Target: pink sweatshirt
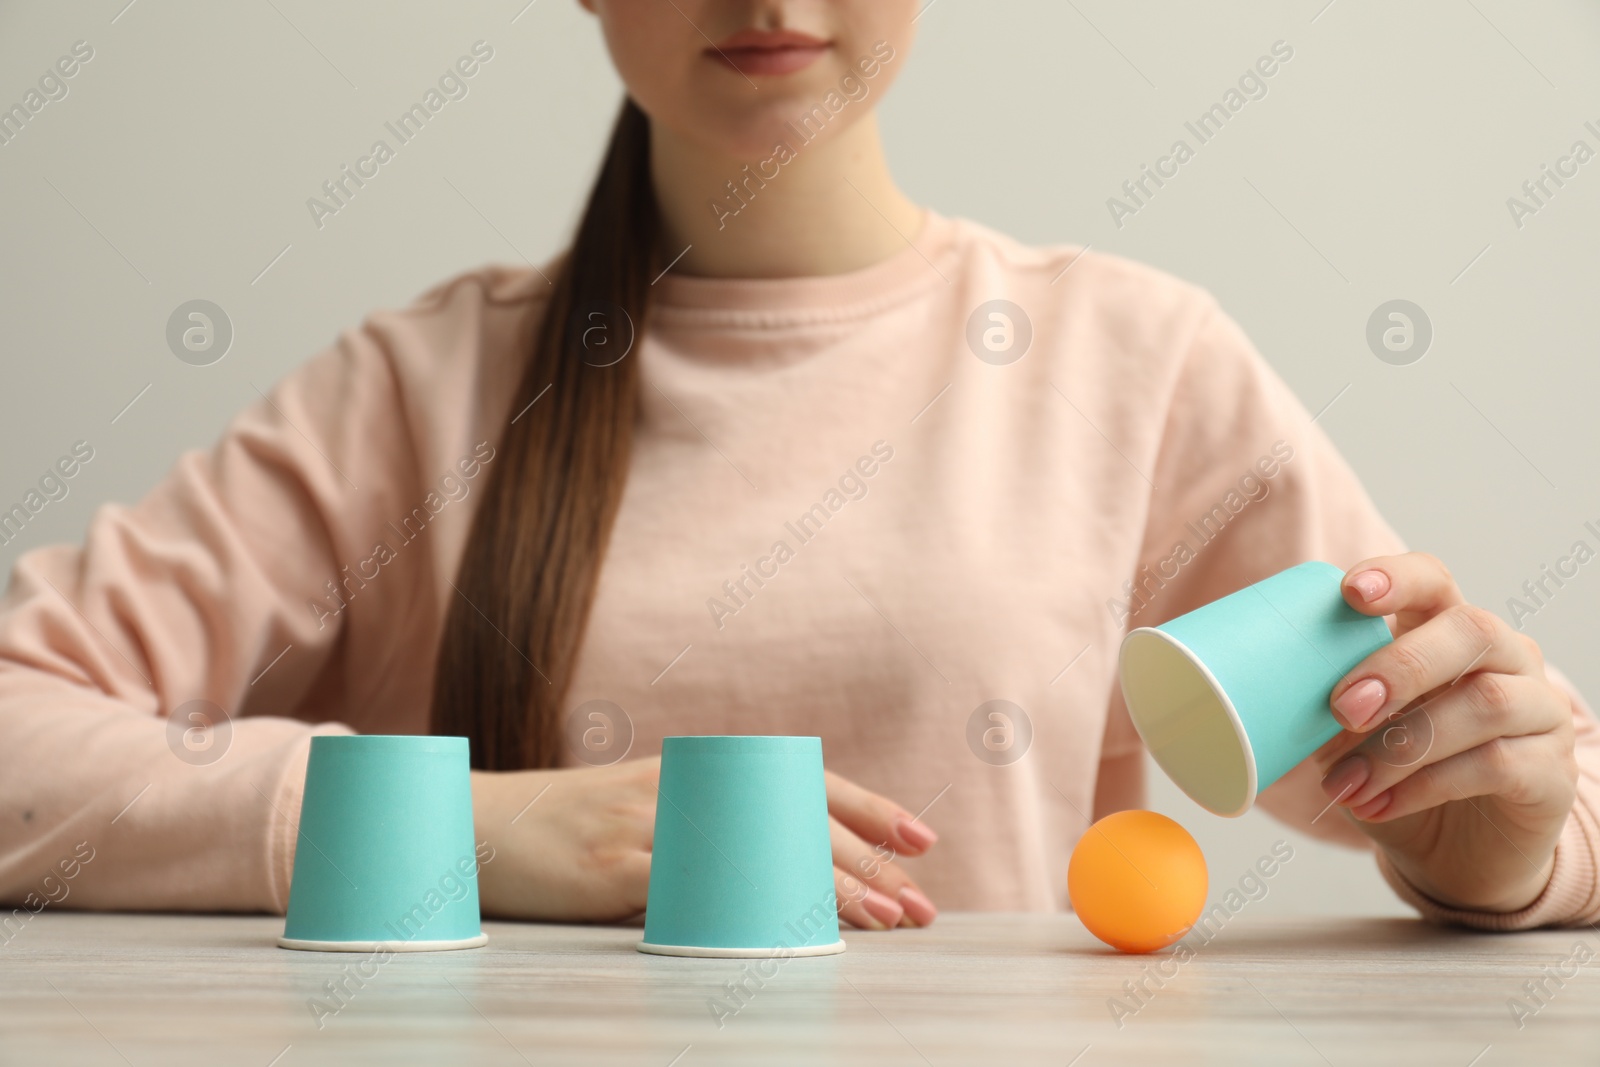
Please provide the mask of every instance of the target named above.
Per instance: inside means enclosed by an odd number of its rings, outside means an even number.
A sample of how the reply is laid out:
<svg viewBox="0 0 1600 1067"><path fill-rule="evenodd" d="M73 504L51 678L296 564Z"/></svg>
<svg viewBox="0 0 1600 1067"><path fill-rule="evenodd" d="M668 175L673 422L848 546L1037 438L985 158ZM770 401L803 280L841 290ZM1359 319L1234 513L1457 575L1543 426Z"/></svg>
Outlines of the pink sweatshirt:
<svg viewBox="0 0 1600 1067"><path fill-rule="evenodd" d="M914 248L852 275L780 280L660 279L653 319L633 350L645 380L631 471L567 706L609 699L631 719L633 756L657 754L664 734L820 733L830 768L925 814L942 842L910 871L944 909L1062 910L1070 848L1093 817L1141 802L1143 758L1115 686L1115 650L1128 626L1154 624L1307 558L1341 565L1403 548L1326 436L1209 295L1144 266L1071 248L1027 248L974 224L931 215ZM82 546L42 547L19 560L0 613L0 896L17 903L80 851L67 905L98 908L281 911L286 904L308 740L315 732L426 732L437 645L465 541L548 287L535 271L489 268L449 281L404 311L376 313L239 415L212 450L187 454L144 501L100 509ZM1504 929L1599 918L1600 732L1574 692L1582 782L1547 892L1517 915L1444 911L1386 870L1397 891L1430 917ZM1365 842L1327 803L1309 766L1263 795L1266 808L1308 834ZM232 722L203 753L182 743L196 700L226 708ZM1008 751L985 748L987 701L1021 708Z"/></svg>

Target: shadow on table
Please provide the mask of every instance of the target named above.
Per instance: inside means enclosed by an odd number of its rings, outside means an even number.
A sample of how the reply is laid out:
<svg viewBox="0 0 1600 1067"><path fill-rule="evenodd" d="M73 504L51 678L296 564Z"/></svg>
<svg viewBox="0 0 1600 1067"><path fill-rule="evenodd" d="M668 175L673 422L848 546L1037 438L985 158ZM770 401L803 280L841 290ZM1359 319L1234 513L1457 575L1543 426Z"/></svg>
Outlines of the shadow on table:
<svg viewBox="0 0 1600 1067"><path fill-rule="evenodd" d="M1197 925L1177 943L1149 955L1156 956L1176 951L1179 943L1185 943L1193 950L1212 958L1277 956L1286 951L1314 951L1321 956L1364 955L1386 952L1400 952L1452 943L1460 944L1464 937L1486 945L1500 941L1505 935L1435 925L1416 918L1377 918L1309 920L1297 925L1236 925L1217 928ZM1106 946L1096 944L1092 947L1073 947L1062 950L1067 955L1113 958L1126 955Z"/></svg>

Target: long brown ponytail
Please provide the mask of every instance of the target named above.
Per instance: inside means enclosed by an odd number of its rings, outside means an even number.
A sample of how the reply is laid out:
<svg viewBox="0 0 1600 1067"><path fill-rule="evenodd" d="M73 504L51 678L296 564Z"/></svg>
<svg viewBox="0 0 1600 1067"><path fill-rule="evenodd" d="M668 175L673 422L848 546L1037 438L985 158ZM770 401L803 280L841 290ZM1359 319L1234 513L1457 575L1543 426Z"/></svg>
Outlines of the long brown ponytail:
<svg viewBox="0 0 1600 1067"><path fill-rule="evenodd" d="M556 277L503 433L495 463L465 548L437 662L431 731L470 738L472 766L493 771L556 766L562 742L560 717L611 530L625 484L640 385L636 357L611 363L644 327L647 297L659 257L660 220L650 176L648 119L632 100L625 101L568 256ZM607 345L594 346L594 327L601 328Z"/></svg>

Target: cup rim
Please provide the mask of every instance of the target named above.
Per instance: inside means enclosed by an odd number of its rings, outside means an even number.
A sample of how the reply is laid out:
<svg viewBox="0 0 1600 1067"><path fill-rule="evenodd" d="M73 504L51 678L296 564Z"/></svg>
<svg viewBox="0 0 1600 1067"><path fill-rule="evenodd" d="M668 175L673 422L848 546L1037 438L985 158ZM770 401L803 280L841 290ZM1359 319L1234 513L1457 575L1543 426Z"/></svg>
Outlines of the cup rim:
<svg viewBox="0 0 1600 1067"><path fill-rule="evenodd" d="M488 934L481 932L471 937L456 939L405 941L401 940L330 940L303 938L293 938L283 935L278 937L276 943L279 948L302 951L337 952L413 952L446 951L477 948L488 943Z"/></svg>
<svg viewBox="0 0 1600 1067"><path fill-rule="evenodd" d="M696 958L729 958L740 959L810 957L839 954L846 951L846 942L842 938L834 942L791 949L776 947L765 948L676 945L658 944L642 941L637 943L636 948L638 952L655 955Z"/></svg>
<svg viewBox="0 0 1600 1067"><path fill-rule="evenodd" d="M1178 788L1202 807L1220 816L1231 818L1242 816L1253 806L1258 794L1258 767L1250 738L1237 709L1223 687L1200 657L1180 639L1157 627L1137 627L1124 636L1119 648L1118 663L1119 685L1129 717L1146 750ZM1143 711L1129 695L1127 681L1127 658L1130 645L1139 634L1158 639L1177 651L1196 671L1209 687L1233 731L1245 764L1246 775L1244 797L1235 810L1225 810L1200 798L1152 745L1141 722Z"/></svg>

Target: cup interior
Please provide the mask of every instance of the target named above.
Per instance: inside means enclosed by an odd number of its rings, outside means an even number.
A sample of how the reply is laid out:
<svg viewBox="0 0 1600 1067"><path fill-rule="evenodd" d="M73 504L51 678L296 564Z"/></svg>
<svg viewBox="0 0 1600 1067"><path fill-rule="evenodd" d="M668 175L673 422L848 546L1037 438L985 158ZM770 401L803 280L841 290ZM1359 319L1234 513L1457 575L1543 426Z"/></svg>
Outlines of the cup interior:
<svg viewBox="0 0 1600 1067"><path fill-rule="evenodd" d="M1240 816L1253 804L1257 790L1256 765L1250 742L1234 706L1210 672L1182 642L1159 629L1138 628L1125 637L1120 654L1121 685L1131 720L1154 759L1179 788L1206 809L1223 816Z"/></svg>

